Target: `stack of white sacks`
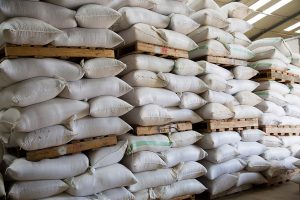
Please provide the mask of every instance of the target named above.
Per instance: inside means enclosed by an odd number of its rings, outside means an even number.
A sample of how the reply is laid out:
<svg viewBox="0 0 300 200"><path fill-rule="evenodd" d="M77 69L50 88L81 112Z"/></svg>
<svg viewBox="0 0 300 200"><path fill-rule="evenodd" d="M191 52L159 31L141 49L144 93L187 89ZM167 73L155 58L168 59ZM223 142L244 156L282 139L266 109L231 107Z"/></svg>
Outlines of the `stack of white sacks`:
<svg viewBox="0 0 300 200"><path fill-rule="evenodd" d="M118 117L134 108L129 104L118 98L130 91L132 87L115 76L125 69L126 65L116 59L102 58L88 59L81 62L80 64L58 59L48 58L39 59L33 58L18 58L14 59L6 59L0 63L1 70L0 93L1 121L0 128L2 137L8 142L7 146L17 146L29 151L62 145L74 140L111 135L120 135L132 130L130 126ZM122 158L127 147L127 142L123 141L114 146L102 148L93 151L51 159L47 159L32 163L24 158L9 159L6 163L6 178L14 182L8 193L9 198L16 199L40 199L58 195L57 198L70 199L78 198L73 196L82 196L78 199L89 199L89 195L98 194L109 199L134 199L133 195L123 187L131 185L137 182L133 174L125 167L118 163ZM99 5L83 5L84 2L72 4L65 1L53 1L53 3L65 3L78 11L47 3L32 1L1 1L0 12L6 20L1 26L5 42L16 44L45 45L50 43L55 46L67 46L113 48L124 41L121 37L109 29L121 15L113 9Z"/></svg>

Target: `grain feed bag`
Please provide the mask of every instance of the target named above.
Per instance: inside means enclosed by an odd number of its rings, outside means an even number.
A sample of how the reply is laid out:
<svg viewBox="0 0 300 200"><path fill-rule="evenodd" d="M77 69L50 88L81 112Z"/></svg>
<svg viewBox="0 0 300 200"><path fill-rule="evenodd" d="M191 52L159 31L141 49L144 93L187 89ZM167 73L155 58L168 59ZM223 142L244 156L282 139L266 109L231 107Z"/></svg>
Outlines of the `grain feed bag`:
<svg viewBox="0 0 300 200"><path fill-rule="evenodd" d="M98 4L113 8L113 9L118 10L118 9L126 6L135 7L141 7L145 8L150 9L153 7L154 3L148 0L141 0L143 1L137 0L75 0L77 1L71 0L44 0L47 2L69 8L74 9L86 4Z"/></svg>
<svg viewBox="0 0 300 200"><path fill-rule="evenodd" d="M190 8L196 11L201 10L206 8L210 8L216 10L220 9L220 8L217 3L213 0L204 0L200 1L196 0L188 0L186 3Z"/></svg>
<svg viewBox="0 0 300 200"><path fill-rule="evenodd" d="M128 29L129 28L133 25L135 24L142 23L147 24L153 26L157 28L166 28L169 24L171 19L167 16L165 16L147 9L136 7L124 7L118 10L118 11L121 15L120 19L119 19L113 27L113 30L117 32Z"/></svg>
<svg viewBox="0 0 300 200"><path fill-rule="evenodd" d="M289 87L281 83L274 81L263 81L265 82L260 82L260 85L256 88L255 92L256 91L271 90L279 93L285 95L283 94L288 94L290 90L289 91Z"/></svg>
<svg viewBox="0 0 300 200"><path fill-rule="evenodd" d="M300 84L291 84L289 85L290 91L290 93L295 95L300 96Z"/></svg>
<svg viewBox="0 0 300 200"><path fill-rule="evenodd" d="M206 74L215 74L225 78L227 80L233 79L234 77L234 75L228 70L215 64L207 62L208 61L198 61L197 63L203 68L204 68L205 71L203 72Z"/></svg>
<svg viewBox="0 0 300 200"><path fill-rule="evenodd" d="M235 158L239 155L239 153L236 148L231 145L225 144L223 145L218 147L214 149L206 150L206 151L208 155L205 159L205 160L216 164L225 162L231 160Z"/></svg>
<svg viewBox="0 0 300 200"><path fill-rule="evenodd" d="M247 165L245 169L250 172L258 172L267 170L270 166L270 163L261 157L256 155L252 155L244 159L247 163Z"/></svg>
<svg viewBox="0 0 300 200"><path fill-rule="evenodd" d="M7 59L3 60L0 64L0 88L9 86L17 82L36 77L50 77L55 78L59 77L68 81L74 81L78 80L82 78L84 74L84 72L80 65L68 61L50 58L44 58L40 59L36 58L18 58L16 59Z"/></svg>
<svg viewBox="0 0 300 200"><path fill-rule="evenodd" d="M159 199L164 200L166 200L181 196L196 194L199 194L203 192L207 189L204 185L195 179L187 179L189 180L184 180L176 182L170 185L162 186L154 188L154 192Z"/></svg>
<svg viewBox="0 0 300 200"><path fill-rule="evenodd" d="M200 79L194 76L185 76L177 75L170 73L160 73L159 72L158 77L167 82L167 84L168 84L166 88L172 91L177 92L192 92L198 94L203 92L207 90L208 88L208 86Z"/></svg>
<svg viewBox="0 0 300 200"><path fill-rule="evenodd" d="M295 65L296 66L300 67L300 54L294 53L292 53L292 59L291 64Z"/></svg>
<svg viewBox="0 0 300 200"><path fill-rule="evenodd" d="M4 182L2 174L0 174L0 196L2 197L6 196L6 194Z"/></svg>
<svg viewBox="0 0 300 200"><path fill-rule="evenodd" d="M247 130L242 130L240 133L243 142L256 142L262 139L263 139L263 138L265 134L266 133L258 129L245 129Z"/></svg>
<svg viewBox="0 0 300 200"><path fill-rule="evenodd" d="M20 82L0 90L0 109L12 107L23 107L46 101L54 98L63 90L67 83L63 80L51 78L41 77L37 77Z"/></svg>
<svg viewBox="0 0 300 200"><path fill-rule="evenodd" d="M227 80L221 76L214 74L208 74L200 76L201 80L203 80L205 82L209 89L218 92L222 92L231 87L227 84Z"/></svg>
<svg viewBox="0 0 300 200"><path fill-rule="evenodd" d="M291 152L291 156L293 156L299 159L300 157L300 144L294 144L289 147L288 148Z"/></svg>
<svg viewBox="0 0 300 200"><path fill-rule="evenodd" d="M291 178L291 181L297 184L300 184L300 174L299 173L295 175Z"/></svg>
<svg viewBox="0 0 300 200"><path fill-rule="evenodd" d="M247 47L251 44L251 40L244 34L239 32L233 32L235 33L231 33L234 38L233 43L235 44L239 44L245 47Z"/></svg>
<svg viewBox="0 0 300 200"><path fill-rule="evenodd" d="M76 196L85 196L90 195L110 189L131 185L137 183L137 179L135 177L127 168L122 165L117 163L106 167L95 169L96 170L92 173L87 172L81 175L65 180L69 187L66 193Z"/></svg>
<svg viewBox="0 0 300 200"><path fill-rule="evenodd" d="M271 113L278 116L279 117L286 115L286 113L284 109L280 106L279 106L276 104L270 101L264 101L262 102L257 105L256 104L256 108L260 109L262 112L267 113Z"/></svg>
<svg viewBox="0 0 300 200"><path fill-rule="evenodd" d="M160 88L140 87L135 87L132 91L123 96L122 99L134 106L142 106L150 104L154 104L159 105L165 107L178 106L180 102L180 99L176 93L166 89Z"/></svg>
<svg viewBox="0 0 300 200"><path fill-rule="evenodd" d="M237 59L244 60L248 60L254 57L254 53L245 47L241 45L237 44L225 44L225 46L229 52L229 55L226 57Z"/></svg>
<svg viewBox="0 0 300 200"><path fill-rule="evenodd" d="M35 199L39 199L48 197L56 195L61 193L68 189L68 185L61 180L40 180L38 181L31 181L17 182L13 184L8 193L8 197L14 199L22 199L26 200Z"/></svg>
<svg viewBox="0 0 300 200"><path fill-rule="evenodd" d="M267 147L281 147L283 145L282 140L281 141L278 137L274 136L264 136L259 142Z"/></svg>
<svg viewBox="0 0 300 200"><path fill-rule="evenodd" d="M234 145L239 153L240 154L239 156L240 158L244 158L253 155L259 155L263 153L266 149L265 145L263 145L257 142L239 142Z"/></svg>
<svg viewBox="0 0 300 200"><path fill-rule="evenodd" d="M162 88L167 86L167 83L158 77L156 73L151 71L143 70L135 70L131 72L122 77L122 80L129 84L130 86L135 87L145 87L158 88Z"/></svg>
<svg viewBox="0 0 300 200"><path fill-rule="evenodd" d="M204 149L212 149L217 148L225 144L234 144L239 142L240 140L241 142L241 138L239 134L239 133L232 131L225 131L221 132L213 132L208 134L204 134L204 137L196 143Z"/></svg>
<svg viewBox="0 0 300 200"><path fill-rule="evenodd" d="M167 44L166 38L162 35L160 35L160 34L156 28L147 24L138 23L130 27L129 29L125 30L122 31L118 33L124 40L125 44L123 45L128 45L132 44L136 42L140 42L152 44L162 46L166 46Z"/></svg>
<svg viewBox="0 0 300 200"><path fill-rule="evenodd" d="M180 58L176 60L175 63L174 70L173 68L172 73L179 75L188 76L196 76L200 74L204 73L204 70L198 63L188 59L182 58Z"/></svg>
<svg viewBox="0 0 300 200"><path fill-rule="evenodd" d="M272 113L264 113L259 119L259 125L274 125L276 126L280 124L280 117Z"/></svg>
<svg viewBox="0 0 300 200"><path fill-rule="evenodd" d="M179 107L183 109L189 109L194 110L198 109L203 106L208 102L205 100L200 96L194 93L190 92L184 92L179 94L178 94L180 98L180 103Z"/></svg>
<svg viewBox="0 0 300 200"><path fill-rule="evenodd" d="M248 63L248 66L253 68L259 71L263 70L272 69L283 71L287 71L288 69L288 65L282 61L277 59L263 59L265 60L255 61L257 62Z"/></svg>
<svg viewBox="0 0 300 200"><path fill-rule="evenodd" d="M145 190L141 190L137 192L133 193L135 197L135 199L144 200L148 200L150 197L150 190L152 189L143 189ZM154 194L151 193L151 198L156 198L154 195Z"/></svg>
<svg viewBox="0 0 300 200"><path fill-rule="evenodd" d="M71 177L76 176L85 172L89 165L89 161L87 157L83 154L75 154L73 155L63 156L58 158L50 159L45 159L37 162L33 162L29 161L24 158L20 158L13 161L13 162L6 170L6 175L7 175L14 180L22 181L45 180L50 180L63 179ZM57 167L59 164L59 168Z"/></svg>
<svg viewBox="0 0 300 200"><path fill-rule="evenodd" d="M231 109L234 114L234 118L237 119L254 118L259 118L263 113L258 109L252 106L246 105L235 105L237 106L233 106Z"/></svg>
<svg viewBox="0 0 300 200"><path fill-rule="evenodd" d="M282 175L282 174L286 173L286 170L298 169L296 168L298 167L292 164L294 163L297 165L297 162L299 162L299 159L292 157L288 157L288 158L278 161L280 160L274 160L270 161L271 165L271 166L268 170L263 172L264 176L265 176L268 178L270 178Z"/></svg>
<svg viewBox="0 0 300 200"><path fill-rule="evenodd" d="M299 67L291 64L288 64L288 72L294 75L295 75L299 76L300 75L300 71Z"/></svg>
<svg viewBox="0 0 300 200"><path fill-rule="evenodd" d="M116 145L108 147L104 147L97 149L89 151L88 154L87 153L90 163L91 167L95 168L94 169L102 167L105 167L110 165L115 164L121 161L124 155L127 148L128 142L126 141L119 141Z"/></svg>
<svg viewBox="0 0 300 200"><path fill-rule="evenodd" d="M90 100L89 102L90 106L90 115L93 117L118 117L123 115L133 109L133 106L122 100L118 98L111 96L101 96Z"/></svg>
<svg viewBox="0 0 300 200"><path fill-rule="evenodd" d="M300 118L300 108L298 106L292 105L287 105L283 107L285 112L287 116L295 117L296 118Z"/></svg>
<svg viewBox="0 0 300 200"><path fill-rule="evenodd" d="M267 181L261 174L256 172L251 172L243 171L238 173L238 181L236 186L239 187L243 185L251 184L258 185L267 183Z"/></svg>
<svg viewBox="0 0 300 200"><path fill-rule="evenodd" d="M169 138L172 143L172 148L176 148L183 147L196 143L199 140L203 138L203 135L195 131L191 130L190 131L186 131L180 132L171 133L169 136Z"/></svg>
<svg viewBox="0 0 300 200"><path fill-rule="evenodd" d="M215 26L213 27L222 28L226 28L229 24L226 17L221 13L216 10L211 9L207 8L208 9L203 9L196 12L190 15L191 18L198 23L202 25Z"/></svg>
<svg viewBox="0 0 300 200"><path fill-rule="evenodd" d="M77 26L75 19L75 11L55 5L42 2L23 1L15 0L5 0L1 1L0 8L0 13L8 18L17 17L26 17L38 19L44 21L49 24L60 29L63 28L72 28Z"/></svg>
<svg viewBox="0 0 300 200"><path fill-rule="evenodd" d="M155 12L165 15L169 15L173 13L180 14L188 16L192 13L193 10L188 7L184 2L177 1L161 0L153 0L154 4L153 8L151 9Z"/></svg>
<svg viewBox="0 0 300 200"><path fill-rule="evenodd" d="M3 32L3 38L5 42L18 45L46 45L50 43L63 34L64 33L60 30L40 20L31 18L21 17L15 17L17 18L12 18L4 22L2 22L0 27ZM23 0L18 2L24 2Z"/></svg>
<svg viewBox="0 0 300 200"><path fill-rule="evenodd" d="M150 151L142 151L134 153L132 155L128 155L123 158L122 163L131 171L135 173L139 172L150 171L158 169L165 168L166 167L166 163L155 153Z"/></svg>
<svg viewBox="0 0 300 200"><path fill-rule="evenodd" d="M270 101L278 105L279 106L285 106L287 104L286 99L283 95L275 91L271 90L266 90L262 91L258 91L254 93L266 101Z"/></svg>
<svg viewBox="0 0 300 200"><path fill-rule="evenodd" d="M61 92L59 96L65 98L79 100L85 100L93 98L99 96L112 96L119 97L127 93L132 90L132 87L127 84L127 83L116 77L105 77L107 78L93 79L82 79L78 81L70 82L69 81L66 88Z"/></svg>
<svg viewBox="0 0 300 200"><path fill-rule="evenodd" d="M105 6L93 4L88 4L81 6L77 11L75 17L79 27L88 28L109 28L121 17L120 13L112 9Z"/></svg>
<svg viewBox="0 0 300 200"><path fill-rule="evenodd" d="M178 181L190 179L197 178L206 174L207 172L207 171L204 166L199 163L194 161L189 161L191 162L187 162L181 163L175 167L173 169L177 175L177 179Z"/></svg>
<svg viewBox="0 0 300 200"><path fill-rule="evenodd" d="M233 18L244 19L245 18L252 13L251 9L249 7L242 3L238 2L230 2L232 3L225 4L225 5L221 7L221 11L227 16L231 18Z"/></svg>
<svg viewBox="0 0 300 200"><path fill-rule="evenodd" d="M287 57L290 58L292 55L291 51L287 44L284 40L284 39L279 37L275 37L273 38L265 38L257 40L253 42L252 43L249 47L250 50L253 50L260 47L267 46L274 46L276 48L283 54Z"/></svg>
<svg viewBox="0 0 300 200"><path fill-rule="evenodd" d="M244 80L248 80L252 78L258 74L259 72L256 70L252 68L243 66L237 66L232 69L232 73L233 73L235 79Z"/></svg>
<svg viewBox="0 0 300 200"><path fill-rule="evenodd" d="M198 45L191 39L187 36L181 33L176 32L171 30L163 29L158 29L158 34L160 34L166 41L167 42L167 46L173 48L188 51L190 51L198 47Z"/></svg>
<svg viewBox="0 0 300 200"><path fill-rule="evenodd" d="M154 104L150 104L141 107L137 107L133 109L122 117L127 123L137 125L143 126L147 126L164 125L169 123L173 120L171 116L166 109L160 106Z"/></svg>
<svg viewBox="0 0 300 200"><path fill-rule="evenodd" d="M134 176L136 177L137 183L133 184L128 187L128 190L131 192L136 192L144 189L172 184L172 183L176 182L176 176L175 172L171 169L159 169L154 171L150 171L135 173Z"/></svg>
<svg viewBox="0 0 300 200"><path fill-rule="evenodd" d="M227 26L224 30L231 33L236 32L245 33L252 29L253 26L248 22L244 20L236 18L228 18L227 21L229 23L228 28Z"/></svg>
<svg viewBox="0 0 300 200"><path fill-rule="evenodd" d="M199 24L189 17L181 14L174 14L174 13L170 15L170 22L168 26L169 29L183 34L186 35L187 35L195 30L200 27L200 24Z"/></svg>
<svg viewBox="0 0 300 200"><path fill-rule="evenodd" d="M155 72L162 72L166 73L171 72L174 66L174 61L169 59L143 54L131 54L124 57L120 58L120 61L126 64L127 68L120 74L123 75L132 71L137 70L145 70Z"/></svg>
<svg viewBox="0 0 300 200"><path fill-rule="evenodd" d="M117 117L98 118L90 117L87 117L77 120L70 121L66 126L71 130L76 133L74 140L75 139L79 140L87 138L103 136L112 135L121 135L126 133L132 129L133 128L121 119Z"/></svg>
<svg viewBox="0 0 300 200"><path fill-rule="evenodd" d="M232 95L222 92L218 92L211 90L209 90L205 92L201 95L207 102L215 103L219 103L225 105L238 105L239 103Z"/></svg>
<svg viewBox="0 0 300 200"><path fill-rule="evenodd" d="M282 160L290 156L291 154L291 153L287 148L275 147L268 147L268 148L261 156L265 159L269 161L272 160Z"/></svg>
<svg viewBox="0 0 300 200"><path fill-rule="evenodd" d="M92 58L94 59L84 60L81 63L81 64L84 70L86 79L87 78L99 78L115 76L122 72L122 71L126 69L126 65L120 61L115 59L109 58Z"/></svg>
<svg viewBox="0 0 300 200"><path fill-rule="evenodd" d="M233 174L225 174L219 177L214 180L210 180L204 177L199 179L203 184L207 187L210 194L215 195L222 193L228 190L236 185L238 180L238 176Z"/></svg>
<svg viewBox="0 0 300 200"><path fill-rule="evenodd" d="M18 132L11 133L13 139L18 146L22 149L27 150L25 151L30 151L47 148L50 147L59 146L67 143L74 139L77 133L75 133L67 129L63 126L59 125L53 125L55 126L51 126L35 130L31 132L26 133Z"/></svg>
<svg viewBox="0 0 300 200"><path fill-rule="evenodd" d="M119 35L112 31L108 29L97 29L77 28L73 28L71 29L63 29L64 33L55 38L55 39L51 44L55 46L79 47L97 47L106 48L110 49L115 47L124 42L124 40Z"/></svg>
<svg viewBox="0 0 300 200"><path fill-rule="evenodd" d="M187 35L197 43L199 43L208 40L216 40L222 43L233 43L234 39L232 35L229 33L221 29L217 28L213 26L202 26L189 34Z"/></svg>
<svg viewBox="0 0 300 200"><path fill-rule="evenodd" d="M280 125L284 125L297 126L300 124L300 119L295 117L285 116L284 116L280 118Z"/></svg>
<svg viewBox="0 0 300 200"><path fill-rule="evenodd" d="M0 123L1 131L6 131L7 133L11 129L22 132L30 132L42 128L62 123L68 120L79 119L87 115L88 115L89 106L88 103L72 100L57 98L51 100L36 104L23 108L19 110L13 108L6 111L2 111L0 115Z"/></svg>
<svg viewBox="0 0 300 200"><path fill-rule="evenodd" d="M229 94L235 94L242 91L249 91L251 92L255 90L259 85L259 83L249 80L228 80L227 84L232 87L228 89L225 92Z"/></svg>
<svg viewBox="0 0 300 200"><path fill-rule="evenodd" d="M199 59L204 56L212 56L227 57L230 53L222 43L216 40L208 40L206 41L205 41L198 43L198 47L194 49L189 52L189 58L194 60Z"/></svg>
<svg viewBox="0 0 300 200"><path fill-rule="evenodd" d="M127 153L129 156L130 154L138 152L143 151L160 152L169 150L171 147L171 142L167 136L161 134L146 136L136 136L128 134L124 134L126 135L120 136L121 140L128 140L128 144Z"/></svg>
<svg viewBox="0 0 300 200"><path fill-rule="evenodd" d="M288 104L293 105L300 107L300 97L296 95L290 94L286 94L285 96L284 94L285 99Z"/></svg>
<svg viewBox="0 0 300 200"><path fill-rule="evenodd" d="M246 162L241 159L234 159L218 164L214 164L206 161L202 161L201 163L207 170L207 174L204 176L206 177L210 180L213 180L225 174L235 173L236 172L240 171L245 168L246 164Z"/></svg>
<svg viewBox="0 0 300 200"><path fill-rule="evenodd" d="M287 147L291 146L295 144L300 144L300 137L298 136L287 136L289 137L285 136L281 136L279 137L283 144L283 147Z"/></svg>
<svg viewBox="0 0 300 200"><path fill-rule="evenodd" d="M101 193L98 198L119 200L123 200L125 199L130 200L134 200L135 198L135 196L125 188L123 187L119 187L121 188L116 188L107 190Z"/></svg>
<svg viewBox="0 0 300 200"><path fill-rule="evenodd" d="M234 114L230 109L223 105L219 103L208 103L196 111L197 114L204 119L217 119L215 120L224 119L228 119L234 117Z"/></svg>
<svg viewBox="0 0 300 200"><path fill-rule="evenodd" d="M263 99L258 96L255 94L251 92L247 91L243 91L236 93L234 96L235 99L242 105L256 106L256 105L261 103L262 101L263 103Z"/></svg>
<svg viewBox="0 0 300 200"><path fill-rule="evenodd" d="M266 46L264 47L260 47L253 50L252 50L255 55L254 58L251 59L251 61L255 61L267 59L277 59L282 61L286 63L290 63L291 62L291 58L288 58L284 55L278 50L275 47L271 46Z"/></svg>
<svg viewBox="0 0 300 200"><path fill-rule="evenodd" d="M204 120L198 115L198 114L193 111L189 109L183 109L176 107L171 107L167 108L167 111L170 115L172 119L171 122L190 122L194 124L194 123L198 123Z"/></svg>
<svg viewBox="0 0 300 200"><path fill-rule="evenodd" d="M159 155L164 161L167 165L168 168L174 167L175 166L182 162L195 161L201 160L207 156L207 153L201 148L195 145L188 145L190 146L175 148L171 148L167 151L166 151L159 153Z"/></svg>

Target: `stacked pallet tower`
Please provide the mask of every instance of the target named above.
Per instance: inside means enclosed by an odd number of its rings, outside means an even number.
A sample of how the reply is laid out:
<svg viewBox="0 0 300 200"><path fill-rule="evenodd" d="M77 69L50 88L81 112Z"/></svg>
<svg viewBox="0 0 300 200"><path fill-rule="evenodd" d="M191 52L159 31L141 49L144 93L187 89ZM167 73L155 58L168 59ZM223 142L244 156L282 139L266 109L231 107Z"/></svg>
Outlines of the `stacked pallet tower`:
<svg viewBox="0 0 300 200"><path fill-rule="evenodd" d="M255 93L265 100L256 106L264 113L259 120L260 129L265 131L267 135L260 142L266 145L269 149L264 153L263 157L270 162L271 166L264 174L268 180L269 185L288 181L299 166L299 157L300 131L299 127L300 123L300 115L299 109L300 105L299 90L299 55L293 54L282 38L268 38L255 41L248 47L256 54L249 66L258 70L259 74L253 78L261 84L256 90Z"/></svg>
<svg viewBox="0 0 300 200"><path fill-rule="evenodd" d="M266 170L270 164L258 155L264 154L266 147L258 142L264 135L263 131L258 130L258 118L263 114L260 110L253 107L263 101L260 97L252 92L260 85L253 81L249 80L259 72L247 66L248 60L254 57L254 53L246 47L252 42L243 34L252 27L247 22L243 20L250 12L247 6L240 3L229 3L221 8L213 1L204 1L201 3L197 1L189 1L189 6L196 11L190 17L203 26L188 34L197 44L199 47L189 52L190 58L198 63L205 69L205 74L199 77L208 85L209 90L201 95L208 103L196 111L205 121L196 125L197 129L205 133L204 138L200 140L197 144L207 151L208 155L201 163L206 167L207 173L204 177L199 179L208 189L207 196L211 199L248 189L253 185L265 183L265 178L258 172Z"/></svg>
<svg viewBox="0 0 300 200"><path fill-rule="evenodd" d="M203 72L202 67L188 59L188 51L196 47L195 43L185 35L200 26L187 16L190 10L183 3L176 1L155 1L155 6L151 9L131 7L125 7L118 10L123 15L114 28L125 41L125 45L117 51L121 61L127 65L127 69L121 73L122 79L134 88L131 92L125 95L123 99L136 107L121 118L135 128L133 132L120 137L120 139L128 140L128 154L122 161L134 174L137 179L137 183L128 187L138 200L159 199L192 199L194 194L202 193L206 188L196 179L206 173L206 169L198 162L206 156L206 151L193 144L203 137L200 133L192 130L192 124L202 121L201 117L192 111L201 107L205 102L198 94L207 90L207 85L196 76Z"/></svg>
<svg viewBox="0 0 300 200"><path fill-rule="evenodd" d="M13 152L17 148L17 152L13 155L5 154L2 168L4 172L9 199L95 199L101 198L110 199L134 199L134 197L125 187L138 182L131 171L119 163L127 148L127 141L117 141L117 135L122 135L132 129L128 124L119 118L133 108L130 104L118 98L130 91L132 87L115 76L126 68L126 64L114 59L114 52L113 48L124 41L120 36L108 29L121 16L118 12L108 7L97 5L73 5L77 12L64 7L42 2L13 0L1 2L1 12L8 18L2 24L5 43L3 49L5 56L0 65L1 71L1 104L1 138L6 141L7 152ZM88 196L98 194L94 197L88 197Z"/></svg>

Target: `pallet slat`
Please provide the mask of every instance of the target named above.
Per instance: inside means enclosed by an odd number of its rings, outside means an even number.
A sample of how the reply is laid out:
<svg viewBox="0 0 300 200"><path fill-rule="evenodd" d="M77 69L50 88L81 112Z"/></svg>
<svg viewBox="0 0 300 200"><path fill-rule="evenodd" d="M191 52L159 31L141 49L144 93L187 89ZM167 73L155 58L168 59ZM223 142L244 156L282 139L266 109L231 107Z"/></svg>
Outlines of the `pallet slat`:
<svg viewBox="0 0 300 200"><path fill-rule="evenodd" d="M260 126L260 129L265 132L265 133L269 135L280 136L300 136L300 126L277 126L273 125L275 126Z"/></svg>
<svg viewBox="0 0 300 200"><path fill-rule="evenodd" d="M233 67L238 66L247 66L248 64L248 62L244 60L235 59L231 58L222 57L212 56L205 56L195 59L192 60L198 60L196 61L203 60L204 60L211 63L219 65L225 68Z"/></svg>
<svg viewBox="0 0 300 200"><path fill-rule="evenodd" d="M141 53L158 56L160 57L175 58L188 58L188 51L167 47L151 44L140 42L136 42L136 43L128 45L124 47L122 47L118 50L117 51L117 56L118 58L122 57L126 55L137 53Z"/></svg>
<svg viewBox="0 0 300 200"><path fill-rule="evenodd" d="M219 194L213 195L212 195L208 192L206 192L202 194L195 196L198 197L200 198L198 199L202 199L211 200L221 198L226 196L231 195L248 190L254 187L251 185L243 185L239 187L235 187Z"/></svg>
<svg viewBox="0 0 300 200"><path fill-rule="evenodd" d="M271 178L267 178L267 184L268 186L272 186L282 184L287 182L291 180L292 177L298 173L299 173L299 170L289 170L285 172L278 176Z"/></svg>
<svg viewBox="0 0 300 200"><path fill-rule="evenodd" d="M174 200L195 200L195 196L193 195L186 195L184 196L178 197L171 199Z"/></svg>
<svg viewBox="0 0 300 200"><path fill-rule="evenodd" d="M166 125L160 126L149 126L145 127L141 126L137 126L135 129L135 134L139 136L147 135L160 134L165 133L169 133L183 131L192 130L192 123L190 122L182 122L180 123L174 123Z"/></svg>
<svg viewBox="0 0 300 200"><path fill-rule="evenodd" d="M36 161L48 158L53 158L64 155L77 153L88 150L102 147L107 146L109 146L117 144L117 137L115 136L106 136L108 137L96 138L91 140L85 141L80 141L55 147L52 147L44 149L26 152L26 159L30 161Z"/></svg>
<svg viewBox="0 0 300 200"><path fill-rule="evenodd" d="M269 69L267 70L263 70L259 71L259 74L252 79L255 81L276 81L284 83L299 83L300 79L299 81L300 77L298 76L293 74L286 71L283 71L275 69Z"/></svg>

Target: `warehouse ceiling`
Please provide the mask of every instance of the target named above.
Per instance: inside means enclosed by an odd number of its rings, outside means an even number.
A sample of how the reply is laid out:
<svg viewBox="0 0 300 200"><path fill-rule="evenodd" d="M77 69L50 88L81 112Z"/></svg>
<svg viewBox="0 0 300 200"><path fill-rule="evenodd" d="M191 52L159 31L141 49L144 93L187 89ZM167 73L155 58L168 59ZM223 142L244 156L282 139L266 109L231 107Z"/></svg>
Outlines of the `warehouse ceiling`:
<svg viewBox="0 0 300 200"><path fill-rule="evenodd" d="M291 0L291 1L279 9L275 11L253 24L254 27L251 31L247 32L247 36L253 40L261 38L270 37L278 37L289 38L294 37L300 35L300 24L299 22L299 27L291 31L283 30L295 24L300 21L300 0ZM246 18L246 21L261 13L270 7L283 0L269 0L265 5L259 8ZM249 6L253 5L255 3L259 1L257 0L214 0L221 6L230 2L241 2ZM288 0L284 0L284 1L288 2ZM299 33L296 33L297 30Z"/></svg>

